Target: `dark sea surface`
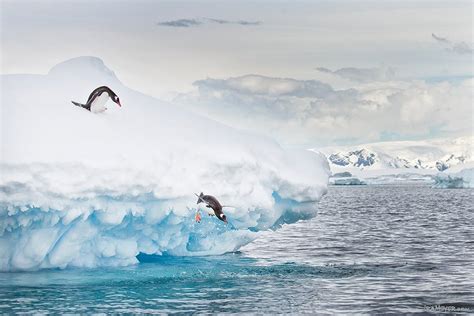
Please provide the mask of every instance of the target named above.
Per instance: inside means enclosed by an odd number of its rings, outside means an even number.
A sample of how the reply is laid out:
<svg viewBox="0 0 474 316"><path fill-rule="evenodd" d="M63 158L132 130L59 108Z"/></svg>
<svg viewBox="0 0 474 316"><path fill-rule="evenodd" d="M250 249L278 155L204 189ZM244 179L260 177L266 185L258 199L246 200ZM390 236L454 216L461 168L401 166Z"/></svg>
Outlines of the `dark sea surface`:
<svg viewBox="0 0 474 316"><path fill-rule="evenodd" d="M433 189L427 186L388 186L333 186L318 206L318 214L314 219L284 226L279 231L263 233L260 238L237 253L213 257L141 257L143 262L135 266L115 268L54 270L20 273L0 273L0 313L247 313L270 314L284 313L337 314L474 314L474 189Z"/></svg>

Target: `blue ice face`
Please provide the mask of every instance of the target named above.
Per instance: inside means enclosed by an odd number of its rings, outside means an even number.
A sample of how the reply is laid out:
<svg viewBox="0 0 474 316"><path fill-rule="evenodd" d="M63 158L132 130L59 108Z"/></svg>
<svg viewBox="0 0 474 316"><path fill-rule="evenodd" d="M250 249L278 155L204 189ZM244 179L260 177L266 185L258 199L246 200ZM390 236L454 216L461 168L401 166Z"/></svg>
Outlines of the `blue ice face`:
<svg viewBox="0 0 474 316"><path fill-rule="evenodd" d="M22 181L5 182L0 189L0 270L5 271L50 268L113 266L123 266L137 263L137 254L184 256L216 255L235 251L255 238L259 231L278 227L286 223L292 223L303 218L310 218L316 214L316 201L299 201L289 198L282 198L278 191L270 192L271 208L258 205L243 204L226 210L228 224L214 216L207 216L205 205L195 205L194 196L170 198L159 198L145 186L138 183L126 182L114 187L113 180L118 174L116 170L101 169L101 173L81 166L64 166L54 169L49 166L40 165L33 167L2 170L8 180L23 174L31 174ZM63 184L60 189L48 180L65 178L79 172L88 177L76 177L74 188ZM200 206L202 221L197 223L194 217ZM43 179L43 185L38 185L33 179Z"/></svg>

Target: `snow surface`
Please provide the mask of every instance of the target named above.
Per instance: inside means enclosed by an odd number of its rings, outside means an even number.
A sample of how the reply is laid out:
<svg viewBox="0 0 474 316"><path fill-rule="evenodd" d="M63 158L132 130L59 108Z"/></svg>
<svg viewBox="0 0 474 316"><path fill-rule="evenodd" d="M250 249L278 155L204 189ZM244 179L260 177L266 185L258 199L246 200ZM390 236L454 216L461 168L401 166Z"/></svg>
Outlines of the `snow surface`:
<svg viewBox="0 0 474 316"><path fill-rule="evenodd" d="M315 216L317 201L326 193L329 169L324 155L308 151L286 150L270 139L237 130L127 88L99 58L80 57L58 64L46 75L2 75L1 95L0 232L0 271L27 270L50 268L112 266L134 264L138 253L176 255L210 255L234 251L255 238L259 231ZM109 100L106 113L94 114L73 105L69 101L84 102L92 90L101 85L107 85L121 97L122 109ZM230 223L226 225L213 217L204 216L200 224L194 223L194 213L197 207L194 193L214 194L223 204L235 206L225 210Z"/></svg>

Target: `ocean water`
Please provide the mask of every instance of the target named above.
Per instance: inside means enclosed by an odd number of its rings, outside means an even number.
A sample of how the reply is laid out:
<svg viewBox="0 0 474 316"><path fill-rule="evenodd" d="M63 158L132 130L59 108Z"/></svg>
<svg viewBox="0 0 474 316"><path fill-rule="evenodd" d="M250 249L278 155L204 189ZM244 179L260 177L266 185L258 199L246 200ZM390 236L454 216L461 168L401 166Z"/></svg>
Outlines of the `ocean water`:
<svg viewBox="0 0 474 316"><path fill-rule="evenodd" d="M213 257L160 257L140 256L141 263L135 266L115 268L54 270L20 273L0 273L0 313L239 313L258 313L379 314L474 313L474 233L473 190L445 190L419 186L364 186L330 187L328 193L318 205L318 214L314 219L284 226L279 231L263 233L261 237L236 253Z"/></svg>

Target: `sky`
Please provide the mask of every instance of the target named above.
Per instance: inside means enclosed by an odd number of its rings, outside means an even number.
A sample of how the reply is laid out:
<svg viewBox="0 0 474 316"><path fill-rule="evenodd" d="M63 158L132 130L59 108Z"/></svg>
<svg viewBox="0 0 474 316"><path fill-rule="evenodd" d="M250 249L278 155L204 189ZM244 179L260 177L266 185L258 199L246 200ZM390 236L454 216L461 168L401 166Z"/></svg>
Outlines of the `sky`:
<svg viewBox="0 0 474 316"><path fill-rule="evenodd" d="M78 56L96 56L102 59L124 84L134 89L184 107L232 126L268 135L289 146L306 147L391 140L404 140L461 136L473 133L473 1L117 1L21 1L1 1L1 74L44 73L60 62Z"/></svg>

